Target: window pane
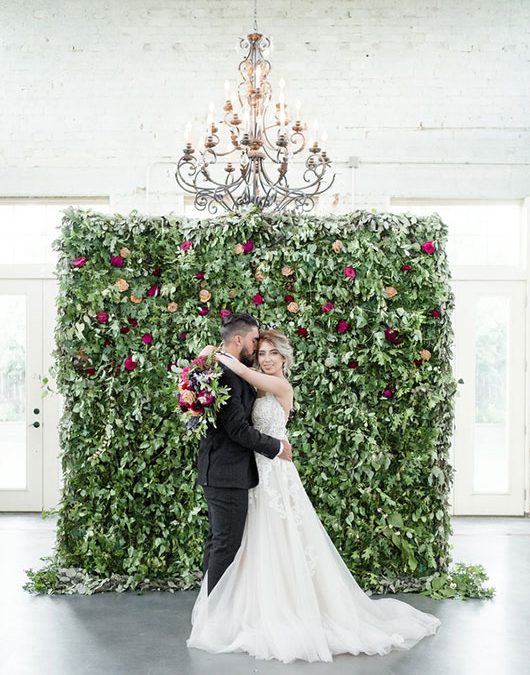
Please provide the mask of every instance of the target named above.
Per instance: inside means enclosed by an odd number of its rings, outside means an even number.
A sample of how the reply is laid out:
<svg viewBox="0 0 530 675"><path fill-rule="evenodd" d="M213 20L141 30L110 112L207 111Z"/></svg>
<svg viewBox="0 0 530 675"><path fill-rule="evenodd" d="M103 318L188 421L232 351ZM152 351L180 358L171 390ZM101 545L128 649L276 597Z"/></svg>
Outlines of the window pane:
<svg viewBox="0 0 530 675"><path fill-rule="evenodd" d="M76 206L80 208L108 212L109 206L107 201L95 202L85 201L55 200L28 200L19 201L7 200L0 203L0 264L55 264L57 255L52 249L51 243L57 238L62 218L62 211L69 206Z"/></svg>
<svg viewBox="0 0 530 675"><path fill-rule="evenodd" d="M498 265L522 268L525 263L524 253L525 247L521 205L517 202L495 203L429 203L412 201L408 203L397 199L391 206L392 211L398 213L409 212L418 215L429 215L436 212L448 226L449 234L447 253L451 265Z"/></svg>
<svg viewBox="0 0 530 675"><path fill-rule="evenodd" d="M0 295L0 489L24 489L26 485L26 441L25 388L26 353L26 298L22 295Z"/></svg>
<svg viewBox="0 0 530 675"><path fill-rule="evenodd" d="M477 301L475 330L476 350L475 373L475 432L474 455L474 482L473 489L475 493L509 492L508 471L509 438L508 431L508 400L507 393L508 375L509 299L503 296L482 296Z"/></svg>

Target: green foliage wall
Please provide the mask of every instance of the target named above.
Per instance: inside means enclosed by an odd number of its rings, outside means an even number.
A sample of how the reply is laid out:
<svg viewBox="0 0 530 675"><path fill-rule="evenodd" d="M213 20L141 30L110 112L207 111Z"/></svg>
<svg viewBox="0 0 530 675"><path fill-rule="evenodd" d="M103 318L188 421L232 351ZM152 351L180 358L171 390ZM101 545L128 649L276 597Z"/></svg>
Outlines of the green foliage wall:
<svg viewBox="0 0 530 675"><path fill-rule="evenodd" d="M289 428L297 466L309 494L327 530L360 584L376 590L425 588L425 578L446 570L450 561L448 499L452 470L448 463L455 388L450 366L452 336L450 317L453 304L445 250L447 229L437 216L426 218L359 212L335 218L272 216L255 210L242 217L233 216L201 222L168 218L127 217L69 210L64 218L60 250L56 369L57 385L66 402L61 431L65 480L53 565L80 568L97 577L121 576L129 587L136 587L145 579L172 579L177 588L197 585L206 521L205 502L195 483L196 440L183 431L168 365L194 356L204 344L217 343L221 310L252 312L264 327L274 325L288 334L297 360L291 378L295 388L296 412Z"/></svg>

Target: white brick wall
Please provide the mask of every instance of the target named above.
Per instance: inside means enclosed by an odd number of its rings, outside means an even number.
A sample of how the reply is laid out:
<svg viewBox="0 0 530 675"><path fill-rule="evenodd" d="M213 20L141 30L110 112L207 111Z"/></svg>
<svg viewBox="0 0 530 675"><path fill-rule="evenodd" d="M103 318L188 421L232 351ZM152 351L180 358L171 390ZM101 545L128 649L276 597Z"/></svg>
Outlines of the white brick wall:
<svg viewBox="0 0 530 675"><path fill-rule="evenodd" d="M314 0L259 0L259 28L275 40L271 58L274 84L284 75L288 100L300 99L310 120L317 117L329 135L329 153L337 161L339 208L348 208L351 177L346 163L351 155L361 160L355 178L357 205L384 206L390 196L510 199L530 195L530 0L337 0L329 4ZM0 4L0 195L110 195L114 209L145 208L146 168L156 160L174 158L182 146L182 131L187 120L200 123L210 99L222 103L224 79L235 79L239 59L233 46L252 26L252 3L247 0L112 0L27 0ZM156 166L151 172L152 203L160 210L173 184Z"/></svg>

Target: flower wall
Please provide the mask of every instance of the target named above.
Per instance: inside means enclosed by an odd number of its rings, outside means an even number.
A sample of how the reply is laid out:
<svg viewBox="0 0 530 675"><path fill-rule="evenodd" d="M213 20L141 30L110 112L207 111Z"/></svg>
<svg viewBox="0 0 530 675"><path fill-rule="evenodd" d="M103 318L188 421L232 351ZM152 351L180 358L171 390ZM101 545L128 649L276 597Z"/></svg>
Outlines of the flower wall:
<svg viewBox="0 0 530 675"><path fill-rule="evenodd" d="M447 458L451 439L455 385L450 366L452 335L450 317L453 304L445 248L447 231L440 219L361 212L334 218L272 216L254 210L242 217L227 216L211 221L112 215L68 210L57 247L60 252L56 366L57 387L66 400L60 433L65 478L55 553L48 568L48 589L56 588L59 568L80 568L96 578L119 578L126 588L170 579L174 589L197 586L207 518L202 492L194 483L198 440L185 430L170 364L191 359L205 344L218 344L220 316L239 311L252 312L263 326L281 328L292 341L296 359L291 379L295 389L295 414L289 426L295 461L308 492L330 536L361 585L375 590L424 588L428 577L446 570L450 561L448 495L453 474Z"/></svg>

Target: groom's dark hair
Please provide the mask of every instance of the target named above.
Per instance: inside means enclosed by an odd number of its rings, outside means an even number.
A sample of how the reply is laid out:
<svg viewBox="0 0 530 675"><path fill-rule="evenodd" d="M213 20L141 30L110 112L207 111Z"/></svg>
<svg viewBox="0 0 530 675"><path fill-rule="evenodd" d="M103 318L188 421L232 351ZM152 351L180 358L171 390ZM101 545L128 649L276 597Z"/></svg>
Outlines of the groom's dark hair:
<svg viewBox="0 0 530 675"><path fill-rule="evenodd" d="M245 313L233 314L228 316L223 319L220 331L221 340L224 342L228 342L236 335L246 335L251 329L257 327L259 330L259 325L256 319L252 315Z"/></svg>

